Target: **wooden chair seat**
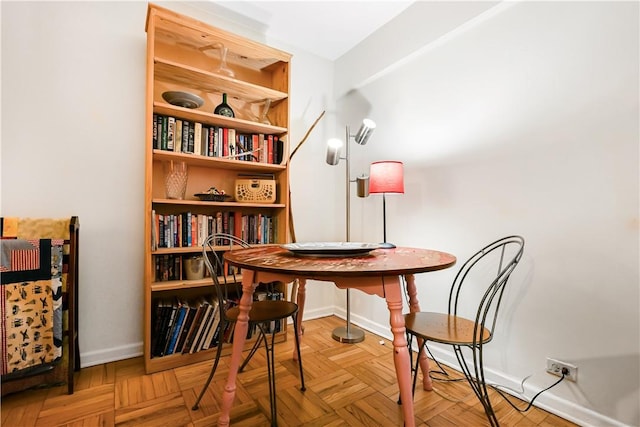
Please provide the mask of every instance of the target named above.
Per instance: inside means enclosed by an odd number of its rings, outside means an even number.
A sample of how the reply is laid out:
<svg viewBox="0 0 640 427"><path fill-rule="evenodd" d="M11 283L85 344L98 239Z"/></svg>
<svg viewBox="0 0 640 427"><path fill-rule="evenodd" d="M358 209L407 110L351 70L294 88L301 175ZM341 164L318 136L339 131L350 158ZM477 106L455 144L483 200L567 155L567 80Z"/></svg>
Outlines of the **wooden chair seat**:
<svg viewBox="0 0 640 427"><path fill-rule="evenodd" d="M473 336L474 332L475 322L464 318L443 313L425 312L410 313L405 315L405 325L408 332L421 338L430 341L454 345L472 345L474 342ZM491 332L486 328L478 328L475 342L480 342L487 343L491 338Z"/></svg>
<svg viewBox="0 0 640 427"><path fill-rule="evenodd" d="M288 318L298 312L298 308L297 304L288 301L278 300L271 300L267 301L253 301L249 315L250 323L262 323L270 321L275 321ZM236 322L239 312L238 305L227 310L225 314L229 321Z"/></svg>

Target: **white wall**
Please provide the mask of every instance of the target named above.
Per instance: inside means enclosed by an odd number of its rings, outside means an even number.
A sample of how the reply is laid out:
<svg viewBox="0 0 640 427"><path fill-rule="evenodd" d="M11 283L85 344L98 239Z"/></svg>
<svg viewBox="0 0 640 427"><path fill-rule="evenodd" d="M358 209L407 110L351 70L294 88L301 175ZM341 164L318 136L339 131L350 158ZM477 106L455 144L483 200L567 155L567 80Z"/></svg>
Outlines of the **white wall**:
<svg viewBox="0 0 640 427"><path fill-rule="evenodd" d="M142 353L144 178L144 117L146 34L144 30L147 8L147 2L1 2L2 36L2 89L1 216L52 217L78 215L80 220L80 345L82 365L87 366L137 355ZM248 25L232 15L213 16L207 4L168 2L164 6L294 53L291 86L291 144L297 144L318 115L332 102L332 63L262 38ZM293 159L291 176L294 211L299 239L319 239L321 235L340 235L341 225L325 221L320 228L317 221L335 209L330 187L319 184L341 179L331 167L324 165L324 141L332 123L325 118ZM306 317L331 314L334 294L309 285Z"/></svg>
<svg viewBox="0 0 640 427"><path fill-rule="evenodd" d="M544 372L546 356L578 365L578 383L563 383L541 398L540 403L581 423L595 425L640 424L639 402L639 203L638 96L639 8L637 2L511 2L483 11L469 3L448 4L448 8L459 7L471 19L450 33L434 34L428 25L397 25L397 21L425 20L435 3L419 2L335 63L338 96L354 88L379 128L359 157L361 170L374 160L402 160L405 164L405 195L387 197L387 239L399 245L429 247L451 252L462 261L486 243L509 233L521 234L526 238L525 258L514 274L499 333L485 354L494 379L512 384L529 375L527 397L555 381ZM355 240L378 241L382 239L382 200L376 194L366 199L353 199ZM417 281L423 309L446 310L446 292L456 269L420 275ZM385 302L352 292L352 315L355 322L389 336ZM397 40L424 40L392 63L371 52L397 52ZM451 355L440 351L440 355L451 361ZM353 58L360 58L356 69Z"/></svg>
<svg viewBox="0 0 640 427"><path fill-rule="evenodd" d="M365 172L370 161L388 159L404 160L406 194L387 199L388 237L397 244L429 247L451 252L462 260L483 244L506 233L521 233L527 240L525 259L515 272L501 333L491 345L488 363L496 378L509 382L533 374L527 382L528 396L554 380L543 371L547 355L579 365L579 382L561 384L542 402L555 411L592 425L638 424L639 354L638 235L638 4L634 2L511 3L491 9L492 3L419 2L334 64L260 36L260 27L202 4L171 2L165 6L293 53L291 116L293 146L324 109L327 114L292 162L292 196L298 241L341 240L344 228L344 169L324 164L324 142L328 136L342 136L345 123L353 126L367 114L379 123L369 145L353 151L353 173ZM13 216L79 216L81 222L80 343L84 366L139 354L142 347L143 166L144 76L146 2L0 2L2 45L1 215ZM380 197L353 198L352 239L377 242L383 237ZM382 300L352 292L353 320L378 333L389 335L387 307ZM417 277L423 309L442 309L453 269ZM306 311L309 317L343 310L345 293L330 286L309 286ZM54 184L60 179L76 184L76 190L64 192ZM439 15L440 27L417 25L433 14Z"/></svg>
<svg viewBox="0 0 640 427"><path fill-rule="evenodd" d="M83 365L93 359L97 361L138 353L142 348L142 296L144 165L145 3L53 2L2 2L2 216L60 217L78 215L80 220L79 339Z"/></svg>

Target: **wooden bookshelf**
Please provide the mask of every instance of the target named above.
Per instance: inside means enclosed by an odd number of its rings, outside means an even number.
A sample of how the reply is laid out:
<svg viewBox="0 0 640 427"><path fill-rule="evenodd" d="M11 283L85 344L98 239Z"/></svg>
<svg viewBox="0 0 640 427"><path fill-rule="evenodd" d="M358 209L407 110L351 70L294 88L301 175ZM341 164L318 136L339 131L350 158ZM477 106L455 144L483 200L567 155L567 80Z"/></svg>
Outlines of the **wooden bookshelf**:
<svg viewBox="0 0 640 427"><path fill-rule="evenodd" d="M180 277L169 280L158 280L155 261L160 257L189 257L202 253L202 247L192 240L191 247L180 244L160 245L158 217L168 217L179 222L186 212L198 216L216 216L219 212L266 217L273 223L270 244L289 242L289 170L288 166L289 104L289 71L291 55L150 3L146 22L147 42L145 172L144 286L144 361L147 374L214 358L213 349L188 354L152 355L152 344L155 324L154 303L161 299L189 300L213 294L211 277L187 281L182 271L171 271ZM167 117L211 129L225 128L234 130L236 134L270 136L281 141L281 162L265 157L250 161L224 156L221 149L218 153L189 153L176 148L170 150L158 143L158 116ZM234 195L235 181L239 174L270 174L276 182L276 199L274 203L242 202L232 199L216 202L202 201L193 195L214 186L230 195ZM188 175L184 199L167 198L163 167L169 162L183 162L187 165ZM196 95L204 101L203 105L193 109L171 104L161 96L165 91L181 91ZM212 113L221 100L224 92L235 114L234 119ZM286 340L286 322L277 336L278 341ZM233 76L218 71L223 63L233 71ZM263 116L266 99L270 104L265 121ZM223 62L220 47L228 48ZM287 297L286 286L282 285L279 291ZM229 246L214 249L224 252ZM234 228L230 233L237 234L239 229ZM234 278L240 282L241 274Z"/></svg>

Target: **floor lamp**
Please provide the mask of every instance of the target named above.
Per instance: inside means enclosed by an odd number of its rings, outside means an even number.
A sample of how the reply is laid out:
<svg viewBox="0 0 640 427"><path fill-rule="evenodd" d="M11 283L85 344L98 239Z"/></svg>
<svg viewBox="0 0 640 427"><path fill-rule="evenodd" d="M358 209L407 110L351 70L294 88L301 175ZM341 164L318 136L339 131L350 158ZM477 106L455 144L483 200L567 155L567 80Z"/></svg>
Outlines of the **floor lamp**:
<svg viewBox="0 0 640 427"><path fill-rule="evenodd" d="M345 160L346 164L346 241L350 242L350 213L351 183L357 181L351 179L350 162L350 145L349 143L352 138L358 145L365 145L368 141L376 126L375 122L368 119L364 119L361 126L355 135L351 135L349 126L346 127L345 141L344 143L339 139L330 139L327 146L326 161L329 165L337 165L340 160ZM350 314L350 290L347 288L346 311L346 326L334 329L332 336L334 340L344 343L357 343L364 341L364 332L357 328L351 327ZM345 156L341 157L340 152L343 145L345 145ZM357 194L362 198L365 194Z"/></svg>
<svg viewBox="0 0 640 427"><path fill-rule="evenodd" d="M383 235L384 241L380 246L384 248L395 248L395 245L387 242L386 227L386 193L404 194L403 163L398 161L379 161L371 163L369 178L369 194L382 193L383 197Z"/></svg>

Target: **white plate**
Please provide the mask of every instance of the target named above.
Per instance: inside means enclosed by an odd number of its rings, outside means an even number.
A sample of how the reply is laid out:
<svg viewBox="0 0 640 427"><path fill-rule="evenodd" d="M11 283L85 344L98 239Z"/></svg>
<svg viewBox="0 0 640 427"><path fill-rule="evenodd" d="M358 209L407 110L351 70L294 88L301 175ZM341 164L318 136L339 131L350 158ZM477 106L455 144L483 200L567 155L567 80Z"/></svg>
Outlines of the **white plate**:
<svg viewBox="0 0 640 427"><path fill-rule="evenodd" d="M344 242L310 242L308 243L295 243L280 245L284 248L298 255L315 256L350 256L367 254L373 250L380 248L380 244L374 243Z"/></svg>
<svg viewBox="0 0 640 427"><path fill-rule="evenodd" d="M204 100L198 96L187 92L175 91L167 91L162 94L163 99L173 105L193 109L198 108L204 105Z"/></svg>

